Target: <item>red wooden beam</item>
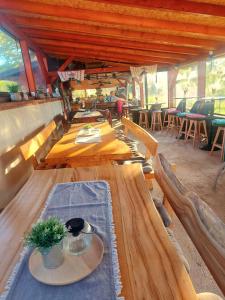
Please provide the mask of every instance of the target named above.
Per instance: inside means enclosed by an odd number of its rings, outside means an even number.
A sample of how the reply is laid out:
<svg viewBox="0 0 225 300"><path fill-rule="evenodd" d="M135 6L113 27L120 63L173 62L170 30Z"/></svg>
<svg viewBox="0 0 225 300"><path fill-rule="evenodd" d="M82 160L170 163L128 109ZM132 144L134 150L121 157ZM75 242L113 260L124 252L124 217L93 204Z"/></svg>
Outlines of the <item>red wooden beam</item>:
<svg viewBox="0 0 225 300"><path fill-rule="evenodd" d="M60 41L60 47L65 47L88 50L99 51L104 51L104 53L110 52L117 53L121 53L131 55L139 55L148 57L149 56L151 57L171 59L177 60L177 62L186 60L187 56L185 55L173 53L164 52L150 51L122 48L108 46L98 45L94 45L85 43L81 43L65 41ZM45 45L53 46L57 46L59 45L59 41L54 40L50 40L44 39L37 38L33 39L37 44L42 46Z"/></svg>
<svg viewBox="0 0 225 300"><path fill-rule="evenodd" d="M64 71L67 67L74 59L74 58L73 56L69 56L65 61L59 68L58 71ZM57 78L57 72L54 77L51 79L51 83L53 83Z"/></svg>
<svg viewBox="0 0 225 300"><path fill-rule="evenodd" d="M92 50L83 50L82 48L82 51L75 49L70 48L62 47L57 48L52 46L44 46L46 47L42 49L47 53L58 53L69 55L77 56L82 57L95 58L104 60L112 58L116 59L120 62L134 62L132 63L138 62L143 63L148 62L172 64L177 62L176 60L172 59L163 58L149 57L139 55L135 55L119 54L111 52L96 51Z"/></svg>
<svg viewBox="0 0 225 300"><path fill-rule="evenodd" d="M102 27L91 25L81 24L61 21L57 21L46 19L31 18L14 16L13 18L17 25L23 28L27 28L46 29L67 32L79 33L77 34L83 33L96 36L113 37L122 39L127 40L132 40L136 42L140 41L144 42L149 40L153 43L168 44L178 45L191 47L198 48L204 48L208 50L215 50L219 44L217 41L213 40L213 36L207 39L194 38L188 37L178 36L167 34L160 34L148 32L142 32L131 30L123 30L116 28L112 28Z"/></svg>
<svg viewBox="0 0 225 300"><path fill-rule="evenodd" d="M197 55L198 53L198 49L194 49L190 47L179 46L171 45L156 44L152 43L147 40L144 42L139 42L135 43L129 40L118 39L106 37L98 37L87 35L75 34L67 32L63 32L48 30L39 30L27 28L23 28L23 32L24 32L30 37L46 38L50 40L55 40L60 41L58 40L69 41L75 41L81 43L81 42L97 45L103 45L110 46L108 45L119 47L125 47L131 49L149 50L156 51L174 53L181 53L184 55Z"/></svg>
<svg viewBox="0 0 225 300"><path fill-rule="evenodd" d="M57 17L62 18L68 18L85 21L98 22L107 24L129 26L133 26L135 30L137 28L160 29L171 30L173 31L187 33L187 32L201 34L211 38L215 36L225 38L225 33L224 28L213 26L209 26L200 24L196 24L173 21L154 19L147 18L138 16L124 15L118 14L119 13L102 12L91 10L82 9L65 6L59 6L42 3L42 4L34 2L29 2L21 0L19 2L16 0L1 0L0 5L0 9L7 9L9 13L16 10L16 11L34 14Z"/></svg>
<svg viewBox="0 0 225 300"><path fill-rule="evenodd" d="M16 27L14 23L8 18L0 12L0 27L4 28L7 31L19 40L25 40L27 43L28 47L32 48L34 50L40 52L43 56L43 53L41 53L41 49L35 45L28 36L21 31L18 27Z"/></svg>
<svg viewBox="0 0 225 300"><path fill-rule="evenodd" d="M156 0L152 1L140 0L110 0L110 4L123 5L137 8L152 9L163 9L174 11L186 12L199 14L203 15L214 16L218 16L225 17L225 9L222 5L210 4L212 3L195 2L183 0L182 1L178 0ZM108 0L93 0L96 2L107 3L108 5Z"/></svg>
<svg viewBox="0 0 225 300"><path fill-rule="evenodd" d="M28 46L26 41L25 40L21 40L20 43L22 53L24 64L26 74L29 88L30 92L35 92L36 90L36 86L33 74L33 72L30 58Z"/></svg>
<svg viewBox="0 0 225 300"><path fill-rule="evenodd" d="M85 69L85 75L92 74L110 73L119 72L126 72L130 70L130 68L128 67L111 67L107 68L101 68L89 69ZM57 72L49 72L49 75L50 77L57 76Z"/></svg>

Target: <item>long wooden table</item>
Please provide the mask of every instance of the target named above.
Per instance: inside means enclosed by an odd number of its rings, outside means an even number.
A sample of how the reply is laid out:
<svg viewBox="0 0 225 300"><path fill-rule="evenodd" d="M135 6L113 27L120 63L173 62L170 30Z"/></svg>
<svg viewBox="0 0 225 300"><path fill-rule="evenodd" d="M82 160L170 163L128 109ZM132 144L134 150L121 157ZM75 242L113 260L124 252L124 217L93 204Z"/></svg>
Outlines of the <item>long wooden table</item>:
<svg viewBox="0 0 225 300"><path fill-rule="evenodd" d="M38 219L43 208L48 195L54 184L60 182L90 180L106 180L110 185L112 197L113 211L122 284L123 285L122 294L126 300L147 300L154 299L179 300L184 299L188 300L197 299L196 294L191 281L185 269L168 237L165 229L152 201L150 194L144 182L144 177L139 164L119 166L103 166L88 168L44 170L34 171L27 183L0 216L0 238L1 242L0 253L0 291L2 291L8 277L18 259L22 244L21 240L25 233L30 229L32 224Z"/></svg>
<svg viewBox="0 0 225 300"><path fill-rule="evenodd" d="M89 113L85 112L78 112L74 115L73 120L74 123L86 123L97 122L97 119L101 117L102 117L102 116L101 112L97 111L90 111Z"/></svg>
<svg viewBox="0 0 225 300"><path fill-rule="evenodd" d="M118 160L129 159L132 155L129 147L122 141L118 140L115 136L115 131L107 122L102 123L91 123L95 128L99 128L101 132L102 141L99 143L95 143L79 144L74 142L77 136L79 131L83 128L84 124L73 124L70 129L54 146L49 153L46 158L46 162L50 164L66 163L73 167L99 165L108 163L109 164L114 160Z"/></svg>

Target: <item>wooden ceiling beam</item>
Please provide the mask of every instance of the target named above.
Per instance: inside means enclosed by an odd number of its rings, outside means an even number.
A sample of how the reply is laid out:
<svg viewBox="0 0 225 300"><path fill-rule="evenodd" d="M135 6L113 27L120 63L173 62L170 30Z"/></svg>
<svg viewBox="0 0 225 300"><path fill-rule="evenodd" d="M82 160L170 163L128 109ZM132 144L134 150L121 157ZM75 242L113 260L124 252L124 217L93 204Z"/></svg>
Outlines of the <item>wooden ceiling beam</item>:
<svg viewBox="0 0 225 300"><path fill-rule="evenodd" d="M38 14L44 16L49 16L63 18L68 18L85 21L98 22L108 24L117 25L132 26L135 28L140 28L159 29L170 30L178 32L193 33L199 34L210 37L214 36L223 38L223 41L225 36L225 31L223 27L209 26L200 24L196 24L173 21L154 19L144 17L127 15L122 15L117 13L103 12L99 13L99 11L89 10L69 7L67 6L59 6L42 3L39 3L21 0L20 1L14 0L1 0L0 5L0 9L7 9L8 13L16 11L34 14Z"/></svg>
<svg viewBox="0 0 225 300"><path fill-rule="evenodd" d="M44 55L40 48L33 42L31 40L25 33L15 26L15 24L7 17L1 13L0 14L0 27L4 28L5 30L11 34L16 38L20 40L24 40L26 41L28 46L32 49L39 53L40 55Z"/></svg>
<svg viewBox="0 0 225 300"><path fill-rule="evenodd" d="M130 69L127 65L127 67L117 67L101 68L89 69L85 69L85 75L92 74L110 73L119 72L126 72L130 71ZM49 72L49 76L52 77L57 76L57 72Z"/></svg>
<svg viewBox="0 0 225 300"><path fill-rule="evenodd" d="M141 0L135 1L137 0L110 0L110 4L123 5L137 8L152 9L159 9L175 11L181 12L185 12L204 15L213 16L218 16L225 17L225 7L221 5L211 4L212 3L194 2L185 0L179 1L181 0L157 0L151 1ZM106 0L94 0L94 2L108 3L108 1Z"/></svg>
<svg viewBox="0 0 225 300"><path fill-rule="evenodd" d="M65 61L59 68L58 71L64 71L68 66L74 59L74 58L73 56L69 56ZM51 79L51 83L53 83L57 78L57 74Z"/></svg>
<svg viewBox="0 0 225 300"><path fill-rule="evenodd" d="M99 36L115 38L120 38L126 40L132 40L136 42L140 41L144 42L149 40L153 43L167 44L171 44L191 47L198 48L203 48L207 50L214 50L218 47L219 43L213 40L187 37L171 35L167 34L159 34L147 32L134 31L130 30L123 30L116 28L105 28L97 26L67 22L45 19L22 17L14 16L13 19L17 26L24 28L46 29L51 30L55 30L61 32L68 32L76 34L84 33L98 37Z"/></svg>
<svg viewBox="0 0 225 300"><path fill-rule="evenodd" d="M178 61L174 59L167 58L163 58L147 56L133 54L115 53L110 51L106 51L91 49L83 49L68 47L61 47L57 48L54 46L47 45L39 45L43 47L41 48L45 51L49 49L53 51L58 51L66 53L64 54L71 53L78 54L80 55L86 53L84 54L90 55L89 58L94 58L91 54L98 55L102 58L117 58L121 59L125 61L134 61L143 62L154 61L154 62L174 64L178 63Z"/></svg>
<svg viewBox="0 0 225 300"><path fill-rule="evenodd" d="M67 41L71 41L89 43L95 45L103 45L110 46L124 47L132 49L147 50L163 52L176 53L181 53L184 55L198 55L201 51L201 49L194 49L190 47L178 46L172 45L174 46L159 44L155 44L148 41L135 43L129 40L118 39L105 37L98 37L87 35L75 34L67 32L61 32L49 30L38 30L26 28L23 28L23 32L25 32L29 37L46 38L50 40L54 40L61 41L59 40Z"/></svg>
<svg viewBox="0 0 225 300"><path fill-rule="evenodd" d="M60 47L69 47L73 48L91 50L108 52L120 53L132 55L139 55L148 57L149 55L150 57L165 58L174 59L174 61L184 61L188 57L185 55L173 53L152 51L140 50L125 48L114 47L101 45L96 45L85 43L81 43L66 41L62 41L61 39L60 43ZM46 39L34 38L33 41L38 44L43 46L44 45L57 46L59 45L59 41Z"/></svg>
<svg viewBox="0 0 225 300"><path fill-rule="evenodd" d="M74 50L70 48L58 48L51 46L52 47L48 46L44 48L43 49L44 52L50 54L63 54L81 58L90 58L102 60L110 60L120 62L124 62L132 64L161 64L170 65L173 63L160 59L153 58L153 59L139 56L124 55L122 54L118 55L113 53L107 53L107 54L101 51L100 52L92 51L88 51L84 50L80 51L75 49Z"/></svg>

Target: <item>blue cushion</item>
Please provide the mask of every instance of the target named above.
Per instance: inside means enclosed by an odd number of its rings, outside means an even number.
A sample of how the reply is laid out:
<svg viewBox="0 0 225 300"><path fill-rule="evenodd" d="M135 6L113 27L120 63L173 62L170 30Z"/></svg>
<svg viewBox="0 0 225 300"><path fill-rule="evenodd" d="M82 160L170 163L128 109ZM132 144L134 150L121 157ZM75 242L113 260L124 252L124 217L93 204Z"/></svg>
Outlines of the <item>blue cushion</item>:
<svg viewBox="0 0 225 300"><path fill-rule="evenodd" d="M187 112L180 112L176 114L178 115L176 116L181 117L186 117Z"/></svg>
<svg viewBox="0 0 225 300"><path fill-rule="evenodd" d="M225 127L225 119L215 119L212 121L212 125L215 126Z"/></svg>

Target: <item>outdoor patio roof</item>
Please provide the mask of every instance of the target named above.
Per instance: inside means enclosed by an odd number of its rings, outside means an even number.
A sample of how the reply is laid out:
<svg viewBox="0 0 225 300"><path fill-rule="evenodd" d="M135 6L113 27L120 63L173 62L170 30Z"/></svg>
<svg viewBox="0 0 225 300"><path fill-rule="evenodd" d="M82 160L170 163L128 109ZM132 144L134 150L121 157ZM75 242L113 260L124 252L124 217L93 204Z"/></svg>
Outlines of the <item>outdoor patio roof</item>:
<svg viewBox="0 0 225 300"><path fill-rule="evenodd" d="M6 29L12 24L16 26L20 34L33 45L48 55L60 58L72 57L76 60L84 62L97 61L105 62L105 65L119 65L123 66L136 65L147 65L156 64L163 69L175 65L204 59L211 55L225 52L225 0L194 0L190 1L170 0L165 1L159 0L150 1L124 0L113 0L109 1L103 0L88 1L74 0L31 0L27 1L7 0L0 1L1 22Z"/></svg>

